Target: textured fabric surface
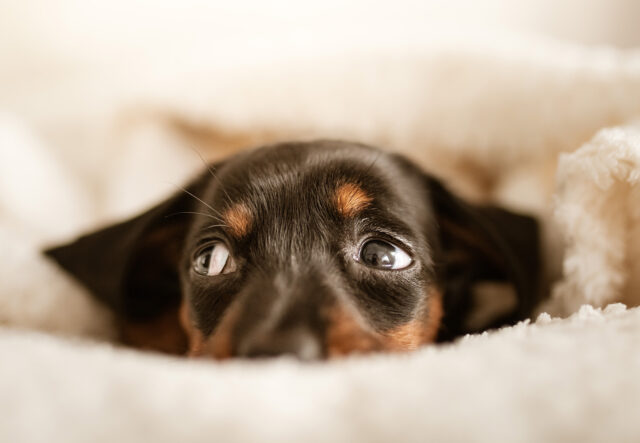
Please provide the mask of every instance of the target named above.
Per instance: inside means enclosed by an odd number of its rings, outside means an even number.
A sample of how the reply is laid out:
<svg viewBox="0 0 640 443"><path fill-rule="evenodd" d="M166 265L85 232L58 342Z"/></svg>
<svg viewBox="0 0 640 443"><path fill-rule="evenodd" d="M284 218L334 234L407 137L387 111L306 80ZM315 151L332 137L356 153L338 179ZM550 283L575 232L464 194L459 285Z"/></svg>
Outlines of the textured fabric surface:
<svg viewBox="0 0 640 443"><path fill-rule="evenodd" d="M580 305L638 304L640 264L638 129L629 122L640 114L640 56L636 52L586 48L517 38L466 42L430 42L414 54L318 57L231 70L204 56L192 74L169 62L160 77L136 70L126 88L107 75L98 82L104 95L93 95L86 107L83 94L97 86L70 78L33 119L0 114L0 243L3 249L0 283L0 441L348 441L636 441L640 431L640 311L616 305L603 312ZM174 190L175 186L203 165L193 148L214 159L247 145L277 138L342 137L377 144L406 154L443 177L464 196L533 212L543 223L547 279L553 299L540 309L556 315L576 314L564 320L543 315L537 322L465 339L448 347L423 349L411 355L376 356L309 366L284 359L268 363L214 363L172 359L113 348L103 342L114 335L109 314L62 272L38 253L42 245L64 240L83 230L132 214ZM26 329L57 333L56 337ZM90 336L98 342L77 341Z"/></svg>
<svg viewBox="0 0 640 443"><path fill-rule="evenodd" d="M93 343L71 341L33 333L0 329L0 380L1 411L0 441L114 442L143 441L171 442L322 441L349 442L422 441L637 442L640 407L640 310L613 305L602 312L586 307L567 320L552 320L546 315L536 321L464 340L452 346L423 349L411 355L354 358L333 363L303 365L286 359L267 363L225 363L197 362L142 354Z"/></svg>

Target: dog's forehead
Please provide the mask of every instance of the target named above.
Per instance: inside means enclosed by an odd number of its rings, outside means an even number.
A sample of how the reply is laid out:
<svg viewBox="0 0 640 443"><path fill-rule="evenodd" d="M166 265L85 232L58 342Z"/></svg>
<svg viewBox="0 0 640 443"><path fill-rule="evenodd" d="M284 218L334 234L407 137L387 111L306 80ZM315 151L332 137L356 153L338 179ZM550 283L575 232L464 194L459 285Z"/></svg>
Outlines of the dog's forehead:
<svg viewBox="0 0 640 443"><path fill-rule="evenodd" d="M261 200L268 199L294 202L305 193L312 193L318 198L327 197L326 193L334 193L340 187L363 196L384 187L388 189L390 162L388 154L362 145L334 142L315 142L311 143L283 144L259 149L238 157L225 166L221 174L218 193L224 193L227 200ZM383 175L382 170L388 171Z"/></svg>
<svg viewBox="0 0 640 443"><path fill-rule="evenodd" d="M266 235L275 226L279 232L298 228L302 230L326 233L337 219L356 219L361 215L369 215L372 211L386 216L397 214L409 220L416 209L416 202L423 194L414 178L409 177L391 154L366 146L342 142L313 142L309 143L290 143L261 148L235 157L220 169L205 198L220 214L227 231L235 238L245 237L249 233L259 231Z"/></svg>
<svg viewBox="0 0 640 443"><path fill-rule="evenodd" d="M367 172L371 175L375 175L375 170L371 167L380 162L385 163L389 161L388 154L368 146L344 142L328 142L288 143L263 147L240 156L230 163L228 169L228 175L243 178L251 178L255 179L266 178L296 179L302 178L307 174L331 175L337 179L339 175L346 176L350 175L357 176Z"/></svg>

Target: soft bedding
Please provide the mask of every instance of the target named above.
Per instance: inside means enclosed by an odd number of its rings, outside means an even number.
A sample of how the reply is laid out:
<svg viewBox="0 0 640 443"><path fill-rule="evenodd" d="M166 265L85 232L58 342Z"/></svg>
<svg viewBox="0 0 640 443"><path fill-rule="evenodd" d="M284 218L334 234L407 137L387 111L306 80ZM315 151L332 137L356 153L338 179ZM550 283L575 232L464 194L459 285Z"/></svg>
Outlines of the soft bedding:
<svg viewBox="0 0 640 443"><path fill-rule="evenodd" d="M632 306L640 305L640 130L633 122L640 114L640 54L631 51L585 48L546 41L514 40L509 43L434 44L400 57L367 54L254 66L251 70L199 69L197 77L174 77L108 98L104 113L70 113L74 119L30 122L6 111L0 118L0 242L4 248L0 273L0 441L388 441L637 441L640 434L640 311ZM202 165L199 156L215 158L264 141L312 137L356 139L407 154L473 200L494 202L535 214L543 223L546 281L550 298L536 320L405 355L381 355L305 365L291 360L221 363L170 358L114 347L110 314L40 252L42 247L139 210L163 196ZM88 134L83 123L98 121L100 129ZM52 129L66 127L64 137Z"/></svg>

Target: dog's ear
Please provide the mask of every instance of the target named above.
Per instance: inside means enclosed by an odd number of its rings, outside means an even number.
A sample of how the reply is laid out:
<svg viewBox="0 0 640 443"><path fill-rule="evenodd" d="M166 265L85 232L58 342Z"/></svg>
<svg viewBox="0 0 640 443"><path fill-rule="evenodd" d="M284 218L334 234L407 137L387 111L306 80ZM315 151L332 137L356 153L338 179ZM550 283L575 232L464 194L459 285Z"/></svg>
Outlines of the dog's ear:
<svg viewBox="0 0 640 443"><path fill-rule="evenodd" d="M530 316L538 300L540 280L540 245L538 224L534 218L496 207L471 204L454 195L438 180L428 177L427 182L438 228L439 252L436 261L440 283L443 290L444 315L440 339L445 340L464 334L512 323Z"/></svg>
<svg viewBox="0 0 640 443"><path fill-rule="evenodd" d="M122 320L133 322L144 322L157 318L180 303L180 285L178 269L183 243L193 216L185 213L202 210L196 196L201 195L209 177L208 173L200 176L187 185L185 192L181 191L140 215L128 220L85 235L68 244L47 249L45 253L86 287L99 299L115 311Z"/></svg>

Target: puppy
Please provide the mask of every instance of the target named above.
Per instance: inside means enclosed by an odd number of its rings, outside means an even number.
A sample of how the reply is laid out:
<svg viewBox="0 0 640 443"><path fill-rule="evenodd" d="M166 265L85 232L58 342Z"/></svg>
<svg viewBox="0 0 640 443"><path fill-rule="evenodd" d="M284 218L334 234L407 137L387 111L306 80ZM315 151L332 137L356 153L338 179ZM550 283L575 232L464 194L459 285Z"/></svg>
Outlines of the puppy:
<svg viewBox="0 0 640 443"><path fill-rule="evenodd" d="M85 285L95 296L115 311L123 343L136 347L172 353L216 357L265 357L289 354L307 360L378 351L407 351L426 344L510 323L528 317L538 301L539 245L537 221L495 207L471 205L456 197L439 182L402 157L364 145L338 141L317 141L305 143L283 143L243 152L210 167L178 193L139 216L82 237L72 243L47 250L47 254ZM480 324L468 321L488 303L476 289L487 282L509 285L514 302Z"/></svg>

